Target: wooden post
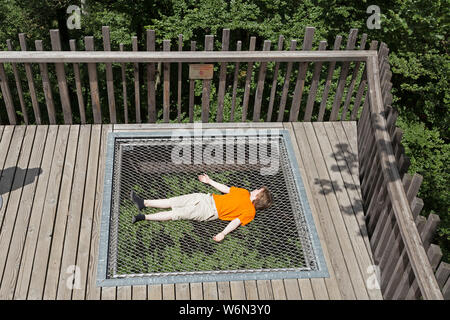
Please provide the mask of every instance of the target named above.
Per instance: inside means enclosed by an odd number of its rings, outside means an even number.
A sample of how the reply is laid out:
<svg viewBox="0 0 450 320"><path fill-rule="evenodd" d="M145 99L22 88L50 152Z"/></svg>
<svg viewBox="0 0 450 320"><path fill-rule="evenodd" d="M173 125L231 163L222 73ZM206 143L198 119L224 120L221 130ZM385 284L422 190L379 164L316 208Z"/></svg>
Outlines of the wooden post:
<svg viewBox="0 0 450 320"><path fill-rule="evenodd" d="M177 121L181 123L181 103L182 83L182 64L180 61L178 64L178 87L177 106ZM178 51L180 52L182 51L183 43L183 38L182 34L179 34L178 41Z"/></svg>
<svg viewBox="0 0 450 320"><path fill-rule="evenodd" d="M32 68L30 63L25 63L24 65L30 93L35 119L36 124L40 124L42 123L41 119L41 115L37 98L35 87L34 79L32 71ZM27 47L24 33L20 33L19 35L19 39L20 45L22 51L27 51Z"/></svg>
<svg viewBox="0 0 450 320"><path fill-rule="evenodd" d="M128 100L127 93L126 74L126 68L125 63L121 63L121 71L122 85L123 97L124 115L124 119L125 123L128 123L129 122L128 117ZM125 44L121 43L119 45L119 49L122 53L124 50L124 45Z"/></svg>
<svg viewBox="0 0 450 320"><path fill-rule="evenodd" d="M13 70L16 86L17 92L19 99L19 101L25 124L28 125L29 123L29 119L25 105L23 94L23 90L19 73L16 63L11 63L11 65ZM7 47L9 51L13 51L13 50L10 38L7 41Z"/></svg>
<svg viewBox="0 0 450 320"><path fill-rule="evenodd" d="M252 77L253 69L253 62L248 62L247 67L245 83L243 100L242 111L242 122L244 122L247 120L248 102L249 104L250 89L251 89L250 85ZM252 36L250 39L249 47L249 51L255 51L256 41L256 37Z"/></svg>
<svg viewBox="0 0 450 320"><path fill-rule="evenodd" d="M157 118L156 109L156 104L155 81L155 63L147 63L147 87L148 109L148 121L151 123L155 123ZM155 35L155 30L147 30L147 51L155 51L155 44L156 40Z"/></svg>
<svg viewBox="0 0 450 320"><path fill-rule="evenodd" d="M74 72L76 88L78 101L79 106L80 118L82 124L86 124L86 114L84 101L82 89L82 84L81 79L80 68L78 63L73 63ZM71 51L76 51L76 40L70 40L69 43Z"/></svg>
<svg viewBox="0 0 450 320"><path fill-rule="evenodd" d="M209 121L209 113L210 99L211 81L213 80L203 80L202 99L202 122L205 122L204 123ZM205 38L205 51L213 51L214 37L213 35L206 35Z"/></svg>
<svg viewBox="0 0 450 320"><path fill-rule="evenodd" d="M97 78L97 74L96 63L87 63L90 88L91 101L94 120L94 124L102 124L102 116L100 102L98 82ZM87 36L83 39L85 39L85 51L94 51L94 40L93 36Z"/></svg>
<svg viewBox="0 0 450 320"><path fill-rule="evenodd" d="M273 110L273 106L275 98L276 90L277 86L278 74L280 63L278 60L275 64L274 72L273 74L273 78L270 95L269 105L266 120L266 122L270 122L272 118ZM280 35L278 41L277 51L283 51L284 36Z"/></svg>
<svg viewBox="0 0 450 320"><path fill-rule="evenodd" d="M257 86L255 94L255 98L253 116L253 121L256 122L260 120L261 106L263 94L265 77L266 73L267 66L267 62L261 62L260 67L258 78ZM265 40L264 43L263 47L263 51L270 51L271 42L269 40Z"/></svg>
<svg viewBox="0 0 450 320"><path fill-rule="evenodd" d="M347 76L349 70L350 62L343 62L342 65L340 76L334 99L330 116L330 121L336 121L338 116L344 90L346 84ZM350 32L346 47L346 50L350 50L354 49L355 44L358 31L358 29L351 29Z"/></svg>
<svg viewBox="0 0 450 320"><path fill-rule="evenodd" d="M292 70L293 62L288 62L287 65L286 73L284 81L282 93L280 101L280 105L278 111L278 115L277 120L278 122L282 122L284 118L285 107L287 99L290 81L290 78ZM291 40L290 47L290 51L295 51L296 49L297 44L296 40Z"/></svg>
<svg viewBox="0 0 450 320"><path fill-rule="evenodd" d="M194 109L195 81L197 80L191 79L189 81L189 122L191 122L192 124L194 117ZM191 50L193 53L196 49L196 41L191 41Z"/></svg>
<svg viewBox="0 0 450 320"><path fill-rule="evenodd" d="M105 63L106 71L106 77L107 91L109 108L110 118L110 123L113 124L117 123L116 110L114 91L114 85L113 76L112 63ZM108 26L102 26L103 43L104 51L106 52L111 51L110 38L110 30Z"/></svg>
<svg viewBox="0 0 450 320"><path fill-rule="evenodd" d="M166 124L167 123L169 122L170 110L170 62L168 62L163 64L164 75L163 100L163 120ZM163 40L163 51L168 52L166 51L170 51L170 40Z"/></svg>
<svg viewBox="0 0 450 320"><path fill-rule="evenodd" d="M0 63L0 82L2 94L4 99L8 116L9 124L13 125L17 124L17 119L14 106L12 97L9 86L8 81L4 67L2 63Z"/></svg>
<svg viewBox="0 0 450 320"><path fill-rule="evenodd" d="M316 94L320 78L320 74L322 67L322 63L320 62L316 62L314 67L314 71L310 88L307 101L304 117L303 121L311 121L312 113L316 96ZM318 50L320 51L326 49L327 43L326 41L320 41Z"/></svg>
<svg viewBox="0 0 450 320"><path fill-rule="evenodd" d="M300 63L299 66L298 75L291 107L289 121L297 121L301 103L304 86L306 74L308 66L308 63ZM303 44L303 50L306 51L311 50L315 28L311 27L306 27L306 29Z"/></svg>
<svg viewBox="0 0 450 320"><path fill-rule="evenodd" d="M225 95L226 82L227 64L223 61L220 65L219 78L219 82L217 99L218 103L217 109L216 122L223 122L224 95ZM223 29L222 36L222 51L228 51L229 47L230 29Z"/></svg>
<svg viewBox="0 0 450 320"><path fill-rule="evenodd" d="M141 109L140 96L140 92L139 71L139 66L138 62L133 64L134 68L134 77L135 105L136 123L141 123L141 112L140 107ZM134 51L138 51L138 44L137 37L133 35L132 40L132 50Z"/></svg>
<svg viewBox="0 0 450 320"><path fill-rule="evenodd" d="M236 62L235 65L234 77L233 82L232 96L231 111L230 118L230 122L234 122L234 115L236 102L236 98L237 88L239 77L239 72L240 62ZM237 41L237 44L236 51L241 51L242 45L242 41Z"/></svg>
<svg viewBox="0 0 450 320"><path fill-rule="evenodd" d="M323 121L323 119L326 108L328 97L329 91L331 84L334 71L336 63L336 61L331 61L329 65L328 73L323 93L319 111L318 120L316 121ZM341 46L342 36L337 36L334 43L333 50L339 50L340 46Z"/></svg>
<svg viewBox="0 0 450 320"><path fill-rule="evenodd" d="M59 90L63 112L65 124L72 124L73 120L72 119L72 113L71 109L69 92L64 68L64 63L56 63L55 66ZM58 29L50 30L51 45L53 51L60 51L62 50L61 46L59 30Z"/></svg>
<svg viewBox="0 0 450 320"><path fill-rule="evenodd" d="M40 63L39 65L40 69L43 87L46 103L49 120L50 125L51 124L56 124L56 118L52 92L51 88L51 84L49 78L47 64L45 63ZM36 39L35 44L36 51L43 51L43 49L42 40L37 40Z"/></svg>

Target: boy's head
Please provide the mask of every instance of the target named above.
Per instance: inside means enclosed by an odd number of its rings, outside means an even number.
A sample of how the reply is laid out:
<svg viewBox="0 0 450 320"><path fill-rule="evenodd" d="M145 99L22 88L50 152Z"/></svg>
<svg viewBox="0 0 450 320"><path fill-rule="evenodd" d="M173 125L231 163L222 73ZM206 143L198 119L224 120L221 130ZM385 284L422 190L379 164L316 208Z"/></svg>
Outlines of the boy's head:
<svg viewBox="0 0 450 320"><path fill-rule="evenodd" d="M256 210L262 210L268 208L272 205L273 199L272 195L266 186L261 187L263 188L257 189L251 192L251 196L252 202L255 207Z"/></svg>

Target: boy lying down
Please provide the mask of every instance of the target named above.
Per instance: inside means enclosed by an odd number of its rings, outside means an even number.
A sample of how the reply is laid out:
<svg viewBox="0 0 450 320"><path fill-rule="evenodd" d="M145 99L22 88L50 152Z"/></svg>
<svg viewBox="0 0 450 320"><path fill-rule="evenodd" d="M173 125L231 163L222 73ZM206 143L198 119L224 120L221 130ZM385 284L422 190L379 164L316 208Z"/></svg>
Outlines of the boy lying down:
<svg viewBox="0 0 450 320"><path fill-rule="evenodd" d="M198 178L201 182L211 185L219 191L223 193L222 195L199 193L190 194L164 199L158 199L146 200L141 198L133 191L131 191L131 198L135 203L139 210L141 210L147 207L170 209L171 210L145 215L141 213L133 217L133 223L145 220L152 221L163 221L185 219L201 221L209 221L217 219L225 220L230 222L223 231L214 236L213 239L218 242L222 241L225 236L241 225L245 225L252 221L257 210L262 210L270 207L273 201L272 195L266 186L249 192L245 189L234 187L229 187L214 181L205 174L198 176Z"/></svg>

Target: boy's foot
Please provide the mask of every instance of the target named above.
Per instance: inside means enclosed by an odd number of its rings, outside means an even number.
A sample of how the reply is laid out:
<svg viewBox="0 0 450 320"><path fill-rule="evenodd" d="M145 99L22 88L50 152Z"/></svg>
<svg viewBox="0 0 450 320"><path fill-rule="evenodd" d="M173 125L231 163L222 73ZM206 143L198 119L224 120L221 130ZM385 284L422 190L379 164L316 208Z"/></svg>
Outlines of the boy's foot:
<svg viewBox="0 0 450 320"><path fill-rule="evenodd" d="M143 214L139 214L137 215L132 218L132 222L133 224L137 222L145 220L145 215Z"/></svg>
<svg viewBox="0 0 450 320"><path fill-rule="evenodd" d="M130 197L133 202L135 202L135 203L139 210L141 210L145 208L144 201L143 199L136 195L136 193L132 190L130 194Z"/></svg>

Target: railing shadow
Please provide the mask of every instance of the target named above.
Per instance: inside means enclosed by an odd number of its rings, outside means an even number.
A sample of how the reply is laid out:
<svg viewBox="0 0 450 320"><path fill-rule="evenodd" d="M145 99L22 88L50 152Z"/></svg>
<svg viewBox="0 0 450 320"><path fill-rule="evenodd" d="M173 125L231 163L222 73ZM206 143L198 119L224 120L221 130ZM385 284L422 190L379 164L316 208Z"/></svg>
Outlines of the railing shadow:
<svg viewBox="0 0 450 320"><path fill-rule="evenodd" d="M8 193L21 188L29 184L33 183L36 178L43 172L40 167L32 168L28 168L23 169L19 167L10 167L0 171L0 195ZM8 181L12 181L12 183L8 183Z"/></svg>

